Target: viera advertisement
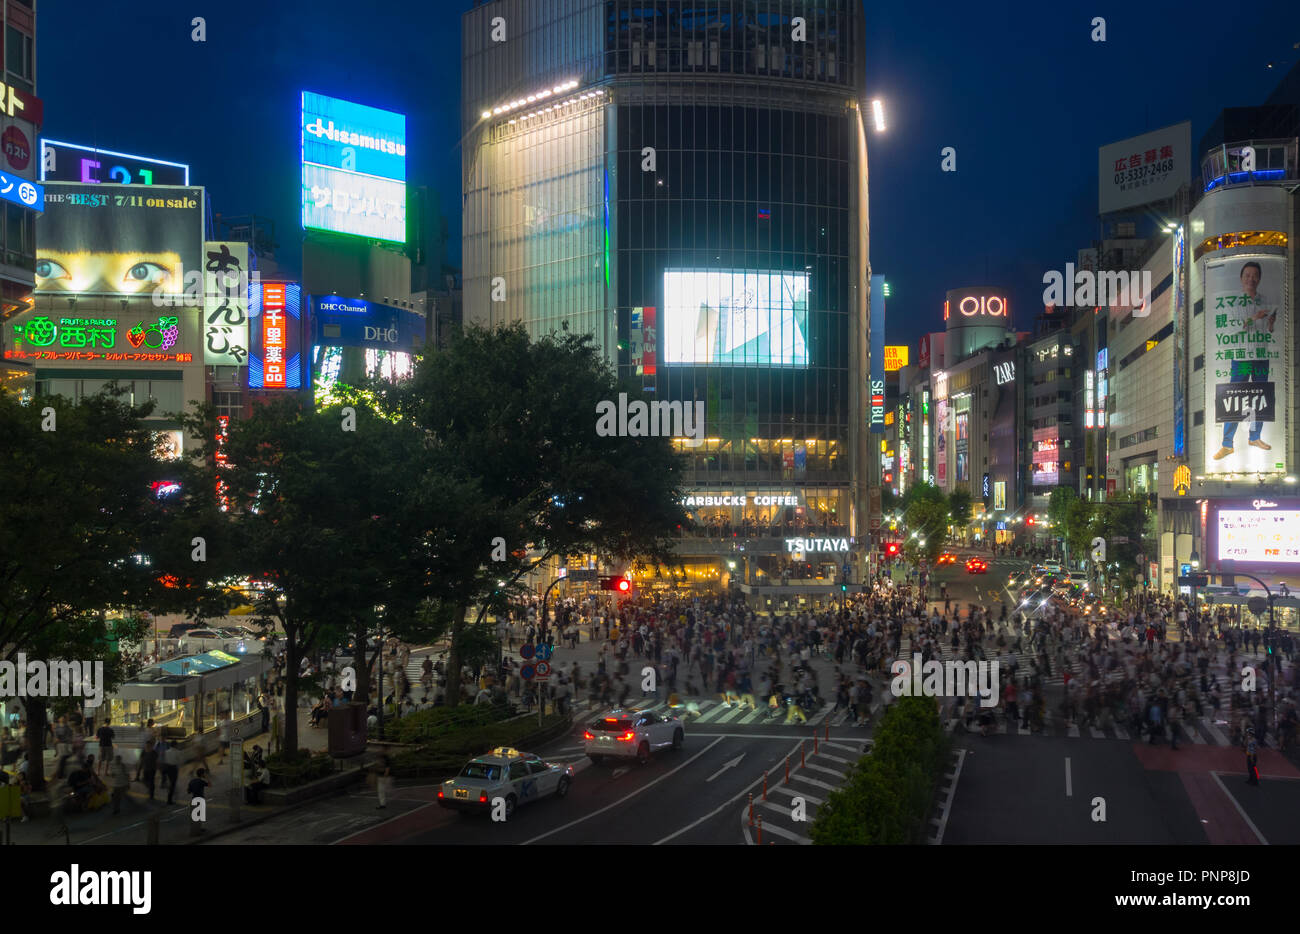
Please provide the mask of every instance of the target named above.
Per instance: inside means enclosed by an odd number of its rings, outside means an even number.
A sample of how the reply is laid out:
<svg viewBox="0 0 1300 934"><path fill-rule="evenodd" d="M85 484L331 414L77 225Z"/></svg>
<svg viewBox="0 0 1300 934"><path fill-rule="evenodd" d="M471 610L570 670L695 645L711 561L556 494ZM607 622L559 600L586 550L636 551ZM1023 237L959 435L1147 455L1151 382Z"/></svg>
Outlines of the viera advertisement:
<svg viewBox="0 0 1300 934"><path fill-rule="evenodd" d="M203 242L203 189L190 187L49 183L44 190L44 214L36 220L37 255L35 270L35 292L45 294L57 293L131 296L152 293L169 296L182 295L186 270L200 271Z"/></svg>
<svg viewBox="0 0 1300 934"><path fill-rule="evenodd" d="M1285 374L1288 363L1289 318L1284 299L1286 259L1282 256L1258 255L1207 262L1205 273L1205 452L1206 475L1273 474L1286 473L1286 440L1288 436L1289 402Z"/></svg>
<svg viewBox="0 0 1300 934"><path fill-rule="evenodd" d="M808 275L804 273L766 272L697 269L667 269L664 273L664 364L681 364L744 366L808 366Z"/></svg>

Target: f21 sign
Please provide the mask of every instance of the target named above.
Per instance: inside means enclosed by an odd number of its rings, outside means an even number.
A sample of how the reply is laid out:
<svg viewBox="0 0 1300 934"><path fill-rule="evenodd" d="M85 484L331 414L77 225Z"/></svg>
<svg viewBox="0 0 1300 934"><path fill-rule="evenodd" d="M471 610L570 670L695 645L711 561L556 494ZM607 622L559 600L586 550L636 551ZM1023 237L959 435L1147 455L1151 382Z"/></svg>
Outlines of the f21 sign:
<svg viewBox="0 0 1300 934"><path fill-rule="evenodd" d="M164 185L189 185L189 166L148 157L122 153L42 138L41 143L41 182L71 182L85 184Z"/></svg>

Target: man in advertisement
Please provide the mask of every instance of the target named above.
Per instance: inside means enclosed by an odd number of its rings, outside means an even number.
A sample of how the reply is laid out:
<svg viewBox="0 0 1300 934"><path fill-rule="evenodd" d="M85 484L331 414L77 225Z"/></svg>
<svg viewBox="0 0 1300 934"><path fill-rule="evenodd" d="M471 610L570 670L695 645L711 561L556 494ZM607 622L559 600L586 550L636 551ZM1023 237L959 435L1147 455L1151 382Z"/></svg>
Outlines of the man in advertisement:
<svg viewBox="0 0 1300 934"><path fill-rule="evenodd" d="M1264 272L1259 261L1249 260L1239 267L1240 294L1224 294L1226 287L1212 290L1214 318L1210 323L1214 344L1214 420L1223 424L1222 446L1213 456L1213 461L1221 461L1234 454L1236 430L1240 421L1251 419L1248 444L1264 451L1272 450L1272 445L1263 440L1264 421L1273 422L1277 401L1274 396L1274 384L1269 381L1270 359L1280 356L1274 336L1279 306L1258 289ZM1245 393L1228 388L1246 382L1260 385L1259 391ZM1221 273L1227 270L1227 265L1212 270ZM1207 292L1214 284L1207 280ZM1221 380L1225 374L1230 378L1226 383Z"/></svg>

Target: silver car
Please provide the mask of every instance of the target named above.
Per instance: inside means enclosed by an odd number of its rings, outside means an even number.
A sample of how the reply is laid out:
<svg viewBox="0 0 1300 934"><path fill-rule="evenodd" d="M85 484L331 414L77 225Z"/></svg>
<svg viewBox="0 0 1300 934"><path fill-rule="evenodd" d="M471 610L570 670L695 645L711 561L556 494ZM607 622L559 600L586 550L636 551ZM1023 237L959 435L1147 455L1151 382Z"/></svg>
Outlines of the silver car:
<svg viewBox="0 0 1300 934"><path fill-rule="evenodd" d="M642 765L648 761L652 753L665 749L679 750L684 740L683 722L677 716L664 716L651 712L634 709L615 708L589 724L583 734L585 745L584 750L593 763L598 763L607 758L637 759Z"/></svg>

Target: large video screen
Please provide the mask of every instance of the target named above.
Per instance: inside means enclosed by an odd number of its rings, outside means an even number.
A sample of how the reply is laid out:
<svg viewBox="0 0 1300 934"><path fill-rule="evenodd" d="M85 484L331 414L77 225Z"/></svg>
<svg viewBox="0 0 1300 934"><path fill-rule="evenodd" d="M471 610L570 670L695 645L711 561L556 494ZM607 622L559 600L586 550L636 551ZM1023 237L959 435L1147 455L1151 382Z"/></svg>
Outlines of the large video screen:
<svg viewBox="0 0 1300 934"><path fill-rule="evenodd" d="M302 133L302 227L401 243L406 241L406 116L312 92L303 92L301 113Z"/></svg>
<svg viewBox="0 0 1300 934"><path fill-rule="evenodd" d="M43 293L95 294L128 296L155 293L175 297L183 293L185 272L201 272L203 239L203 192L202 188L162 186L132 187L118 185L53 183L45 187L45 212L36 222L35 292Z"/></svg>
<svg viewBox="0 0 1300 934"><path fill-rule="evenodd" d="M684 364L740 366L808 366L808 275L804 273L753 271L667 269L664 273L664 364Z"/></svg>
<svg viewBox="0 0 1300 934"><path fill-rule="evenodd" d="M1270 510L1221 509L1218 513L1218 559L1267 564L1300 564L1300 510Z"/></svg>

